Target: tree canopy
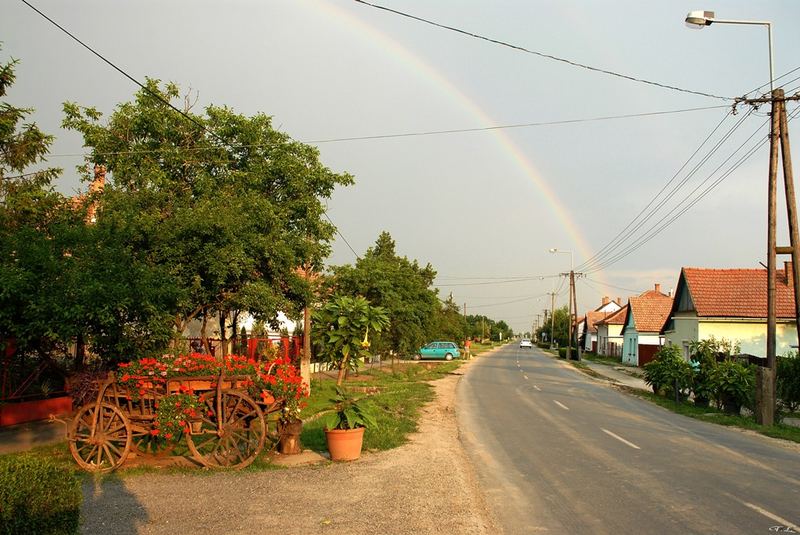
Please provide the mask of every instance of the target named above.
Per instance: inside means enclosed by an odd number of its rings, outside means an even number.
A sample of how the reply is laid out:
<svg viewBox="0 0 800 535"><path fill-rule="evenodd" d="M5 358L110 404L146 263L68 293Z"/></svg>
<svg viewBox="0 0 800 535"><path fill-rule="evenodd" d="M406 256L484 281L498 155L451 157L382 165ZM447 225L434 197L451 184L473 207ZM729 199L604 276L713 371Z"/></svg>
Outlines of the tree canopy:
<svg viewBox="0 0 800 535"><path fill-rule="evenodd" d="M439 302L435 290L430 289L436 274L430 263L423 267L416 261L397 255L395 242L388 232L382 232L376 241L354 265L336 266L332 268L333 276L327 284L340 294L364 296L372 305L382 307L387 313L390 323L382 333L375 346L378 351L392 350L399 353L409 353L424 343L433 325Z"/></svg>

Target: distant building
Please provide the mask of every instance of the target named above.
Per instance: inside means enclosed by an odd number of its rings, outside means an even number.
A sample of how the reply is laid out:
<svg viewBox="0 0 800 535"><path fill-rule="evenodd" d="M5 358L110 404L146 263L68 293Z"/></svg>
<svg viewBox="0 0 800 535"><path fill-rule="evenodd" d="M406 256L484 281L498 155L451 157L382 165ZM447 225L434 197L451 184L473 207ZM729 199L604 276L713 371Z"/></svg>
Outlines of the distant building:
<svg viewBox="0 0 800 535"><path fill-rule="evenodd" d="M598 349L597 322L606 318L621 309L621 302L619 298L615 301L610 299L608 296L604 296L601 305L592 311L587 312L583 318L579 326L579 340L581 340L583 350L597 353Z"/></svg>
<svg viewBox="0 0 800 535"><path fill-rule="evenodd" d="M623 337L622 363L634 366L642 366L653 359L654 355L663 344L663 337L660 332L672 308L673 297L661 292L660 284L655 284L654 289L646 291L639 295L629 299L626 317L621 333Z"/></svg>
<svg viewBox="0 0 800 535"><path fill-rule="evenodd" d="M628 308L627 304L615 312L611 313L602 319L596 322L598 343L597 350L597 355L620 357L622 352L623 340L621 331L624 324Z"/></svg>

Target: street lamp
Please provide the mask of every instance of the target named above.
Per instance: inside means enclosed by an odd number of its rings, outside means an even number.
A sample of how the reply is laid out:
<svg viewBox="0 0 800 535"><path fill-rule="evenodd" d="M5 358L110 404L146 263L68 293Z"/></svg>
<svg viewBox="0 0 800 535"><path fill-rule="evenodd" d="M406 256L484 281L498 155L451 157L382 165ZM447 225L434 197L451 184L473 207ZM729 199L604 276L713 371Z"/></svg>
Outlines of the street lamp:
<svg viewBox="0 0 800 535"><path fill-rule="evenodd" d="M685 22L688 27L694 29L700 29L713 24L761 25L767 27L769 44L770 78L770 90L773 91L774 72L773 49L772 39L771 22L767 21L736 20L724 19L716 19L714 11L699 11L690 11L685 18Z"/></svg>
<svg viewBox="0 0 800 535"><path fill-rule="evenodd" d="M717 19L712 11L692 11L684 18L688 27L701 29L714 23L748 25L761 25L767 27L769 43L770 99L759 99L771 102L770 151L770 159L768 189L767 278L767 308L766 367L759 367L757 372L756 421L763 425L772 425L774 421L775 397L776 312L776 197L776 193L779 137L783 153L784 182L786 191L791 193L786 195L791 244L791 248L782 247L783 252L791 252L794 266L800 261L800 239L797 232L797 218L793 182L791 175L791 163L785 114L785 98L783 89L774 89L774 66L771 21L731 20ZM800 273L795 266L793 277L795 295L800 295ZM796 308L796 323L800 335L800 308Z"/></svg>

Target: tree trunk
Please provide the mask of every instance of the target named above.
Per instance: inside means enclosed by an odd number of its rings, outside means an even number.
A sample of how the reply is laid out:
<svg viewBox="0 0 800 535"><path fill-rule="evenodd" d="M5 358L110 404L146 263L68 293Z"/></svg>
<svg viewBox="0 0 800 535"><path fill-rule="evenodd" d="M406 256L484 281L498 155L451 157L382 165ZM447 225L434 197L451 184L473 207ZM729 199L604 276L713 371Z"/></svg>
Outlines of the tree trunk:
<svg viewBox="0 0 800 535"><path fill-rule="evenodd" d="M76 343L76 352L74 366L76 371L83 371L85 367L85 344L84 337L82 332L77 334Z"/></svg>
<svg viewBox="0 0 800 535"><path fill-rule="evenodd" d="M222 347L222 356L223 358L228 356L227 337L226 327L227 321L227 311L220 311L219 314L220 336L220 343Z"/></svg>
<svg viewBox="0 0 800 535"><path fill-rule="evenodd" d="M207 313L208 313L207 309L203 309L203 315L200 334L201 336L201 343L204 348L206 353L210 355L211 351L210 346L207 335Z"/></svg>
<svg viewBox="0 0 800 535"><path fill-rule="evenodd" d="M349 360L349 356L346 356L340 363L336 386L341 386L342 383L345 377L346 372L348 368Z"/></svg>
<svg viewBox="0 0 800 535"><path fill-rule="evenodd" d="M232 337L233 353L239 354L242 352L236 347L240 342L238 328L238 321L239 311L237 310L232 312Z"/></svg>
<svg viewBox="0 0 800 535"><path fill-rule="evenodd" d="M309 307L307 305L304 309L303 351L300 364L301 380L307 385L309 396L311 391L311 373L310 369L311 349L311 338L310 334L311 326L311 316Z"/></svg>

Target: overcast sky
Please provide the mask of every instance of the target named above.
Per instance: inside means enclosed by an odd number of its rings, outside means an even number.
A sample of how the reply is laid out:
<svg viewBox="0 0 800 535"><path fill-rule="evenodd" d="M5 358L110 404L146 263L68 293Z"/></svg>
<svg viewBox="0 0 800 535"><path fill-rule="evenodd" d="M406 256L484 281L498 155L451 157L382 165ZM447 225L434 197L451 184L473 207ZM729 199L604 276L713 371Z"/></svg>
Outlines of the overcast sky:
<svg viewBox="0 0 800 535"><path fill-rule="evenodd" d="M240 113L272 115L275 126L298 140L316 144L327 167L354 174L357 184L337 191L329 203L329 215L353 249L361 255L384 229L394 237L399 253L436 267L441 298L451 294L471 312L505 320L516 330L527 330L550 301L547 292L561 289L557 306L567 302L566 287L556 275L574 265L588 273L577 284L579 312L597 307L603 295L626 298L660 283L665 291L675 286L681 267L756 267L765 260L767 150L758 150L679 219L634 251L628 250L685 197L691 202L766 134L766 106L751 114L745 106L730 115L732 101L631 81L491 43L348 0L320 1L28 1L138 80L147 76L175 82L199 96L198 105L228 105ZM800 66L800 1L659 2L651 1L533 1L503 2L374 0L383 6L541 53L633 77L721 97L740 96L769 82L767 32L763 26L715 25L695 32L682 22L690 9L716 10L717 18L773 21L776 78ZM116 104L132 99L137 87L19 0L5 0L0 7L0 60L19 58L18 79L7 98L12 104L35 108L34 121L57 137L50 163L65 168L57 188L67 194L83 188L74 167L83 162L81 137L60 129L62 102L71 100L109 113ZM673 114L440 134L337 141L346 138L475 129L690 109L712 108ZM634 221L601 265L583 266L654 200L648 222ZM330 264L352 263L355 257L345 242L337 238ZM795 92L800 86L800 70L776 81ZM779 245L786 243L784 209L779 210ZM695 174L689 173L721 141L719 148ZM549 254L550 247L573 254ZM712 175L744 143L743 149ZM698 147L699 153L678 173Z"/></svg>

